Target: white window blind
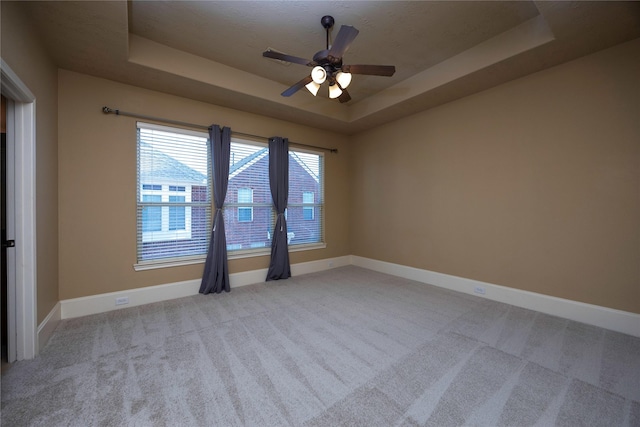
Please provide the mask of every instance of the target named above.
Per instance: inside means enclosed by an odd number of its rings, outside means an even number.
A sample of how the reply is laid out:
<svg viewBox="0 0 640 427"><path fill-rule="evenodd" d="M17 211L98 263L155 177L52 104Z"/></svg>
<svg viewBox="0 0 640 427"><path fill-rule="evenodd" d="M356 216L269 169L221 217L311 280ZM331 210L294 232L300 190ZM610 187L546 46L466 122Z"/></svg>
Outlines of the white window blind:
<svg viewBox="0 0 640 427"><path fill-rule="evenodd" d="M206 255L211 227L211 199L210 158L207 133L138 122L137 128L137 156L138 160L137 189L137 262L187 259Z"/></svg>

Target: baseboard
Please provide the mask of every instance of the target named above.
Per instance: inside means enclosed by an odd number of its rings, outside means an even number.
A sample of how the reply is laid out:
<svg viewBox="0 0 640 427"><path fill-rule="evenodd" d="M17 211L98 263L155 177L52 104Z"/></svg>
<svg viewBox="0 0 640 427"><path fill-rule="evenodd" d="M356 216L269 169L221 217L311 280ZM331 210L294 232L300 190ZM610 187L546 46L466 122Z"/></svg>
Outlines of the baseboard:
<svg viewBox="0 0 640 427"><path fill-rule="evenodd" d="M635 336L640 338L640 315L632 313L512 288L460 277L357 256L345 256L295 264L291 266L293 276L308 274L342 266L353 265L436 286L509 304ZM200 283L198 279L77 298L60 301L38 328L38 338L39 348L43 348L59 320L94 314L198 294ZM268 269L259 269L230 274L230 284L232 288L264 282ZM128 304L116 306L115 299L127 296ZM486 294L481 295L474 292L475 288L482 288Z"/></svg>
<svg viewBox="0 0 640 427"><path fill-rule="evenodd" d="M293 276L312 273L327 270L334 268L351 265L351 256L341 256L343 257L338 257L307 262L294 264L291 267ZM265 271L265 277L266 275L266 269Z"/></svg>
<svg viewBox="0 0 640 427"><path fill-rule="evenodd" d="M157 302L194 295L198 293L200 285L200 280L189 280L179 282L120 291L70 299L60 301L62 308L62 319L66 319L95 314ZM116 298L128 298L128 303L121 305L116 305Z"/></svg>
<svg viewBox="0 0 640 427"><path fill-rule="evenodd" d="M441 273L351 255L351 264L357 266L409 279L460 292L465 293L556 316L635 336L640 338L640 314L633 313L526 291ZM484 295L475 293L476 288L480 288L485 291Z"/></svg>
<svg viewBox="0 0 640 427"><path fill-rule="evenodd" d="M38 347L36 350L36 354L39 354L39 349L43 348L47 343L52 335L58 324L62 318L62 313L61 304L59 301L53 308L50 312L40 324L37 329L37 343Z"/></svg>
<svg viewBox="0 0 640 427"><path fill-rule="evenodd" d="M178 298L199 294L200 279L192 280L121 291L64 300L60 301L62 319L72 318L94 314ZM350 256L339 257L295 264L291 265L292 275L296 276L348 265L352 262ZM247 285L264 282L268 269L258 269L249 271L230 274L230 286L234 288ZM116 299L128 297L128 304L115 306Z"/></svg>

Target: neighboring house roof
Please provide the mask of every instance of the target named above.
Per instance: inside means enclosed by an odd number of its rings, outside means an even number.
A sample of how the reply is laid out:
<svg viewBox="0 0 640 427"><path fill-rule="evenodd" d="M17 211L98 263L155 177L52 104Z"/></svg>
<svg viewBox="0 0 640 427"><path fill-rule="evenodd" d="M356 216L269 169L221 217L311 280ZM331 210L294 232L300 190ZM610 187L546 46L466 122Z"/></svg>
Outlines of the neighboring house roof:
<svg viewBox="0 0 640 427"><path fill-rule="evenodd" d="M148 144L140 142L140 148L141 152L140 159L141 181L151 184L153 180L171 180L177 182L181 182L199 184L206 184L207 180L207 176L201 173L159 150L155 149Z"/></svg>
<svg viewBox="0 0 640 427"><path fill-rule="evenodd" d="M207 179L205 175L157 149L155 149L148 144L140 142L141 157L141 180L147 183L152 183L153 180L170 180L178 182L185 182L201 184L205 184ZM230 166L229 179L230 180L247 170L268 155L268 148L263 148L242 159L234 164ZM316 182L319 182L319 177L293 152L289 152L292 157Z"/></svg>
<svg viewBox="0 0 640 427"><path fill-rule="evenodd" d="M245 157L236 163L230 166L229 181L242 172L246 170L263 158L268 154L268 148L264 148L250 155Z"/></svg>
<svg viewBox="0 0 640 427"><path fill-rule="evenodd" d="M268 148L263 148L237 162L230 166L229 181L258 162L268 154ZM289 155L317 182L319 182L319 176L311 170L301 158L294 152L290 150Z"/></svg>
<svg viewBox="0 0 640 427"><path fill-rule="evenodd" d="M298 154L295 153L297 152L290 151L289 153L294 160L313 178L316 182L320 181L319 175L312 171L304 160L300 158Z"/></svg>

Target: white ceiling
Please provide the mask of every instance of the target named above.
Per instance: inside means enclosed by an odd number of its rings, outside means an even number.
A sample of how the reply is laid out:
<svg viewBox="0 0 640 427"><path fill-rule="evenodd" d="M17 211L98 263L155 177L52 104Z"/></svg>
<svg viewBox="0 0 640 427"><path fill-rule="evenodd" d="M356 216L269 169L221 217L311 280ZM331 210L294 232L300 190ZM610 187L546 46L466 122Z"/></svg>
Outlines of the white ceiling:
<svg viewBox="0 0 640 427"><path fill-rule="evenodd" d="M456 99L640 36L640 2L498 1L312 1L308 2L288 1L133 1L52 1L24 3L54 61L62 68L233 108L345 133L352 133ZM397 71L393 77L355 75L349 89L352 100L344 104L326 97L326 87L316 99L304 89L288 98L280 96L281 92L307 75L311 69L297 64L285 64L261 57L268 47L295 56L311 59L316 52L325 48L325 32L320 23L322 15L332 15L337 22L331 34L334 38L341 25L351 25L361 31L344 56L344 64L370 64L395 65Z"/></svg>

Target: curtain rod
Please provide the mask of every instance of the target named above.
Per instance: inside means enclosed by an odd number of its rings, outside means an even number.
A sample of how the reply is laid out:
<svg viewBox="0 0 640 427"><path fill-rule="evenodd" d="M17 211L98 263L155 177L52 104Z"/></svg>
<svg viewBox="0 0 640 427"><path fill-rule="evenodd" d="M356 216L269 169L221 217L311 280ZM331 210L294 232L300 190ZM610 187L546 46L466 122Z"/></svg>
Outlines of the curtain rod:
<svg viewBox="0 0 640 427"><path fill-rule="evenodd" d="M211 127L203 125L184 122L168 119L121 111L120 109L115 109L105 106L102 109L103 113L108 114L112 114L126 116L143 119L181 126L208 130ZM293 145L329 151L336 154L339 150L335 148L329 148L305 144L292 141L288 141ZM260 139L268 141L268 137L239 132L231 131L234 135Z"/></svg>

